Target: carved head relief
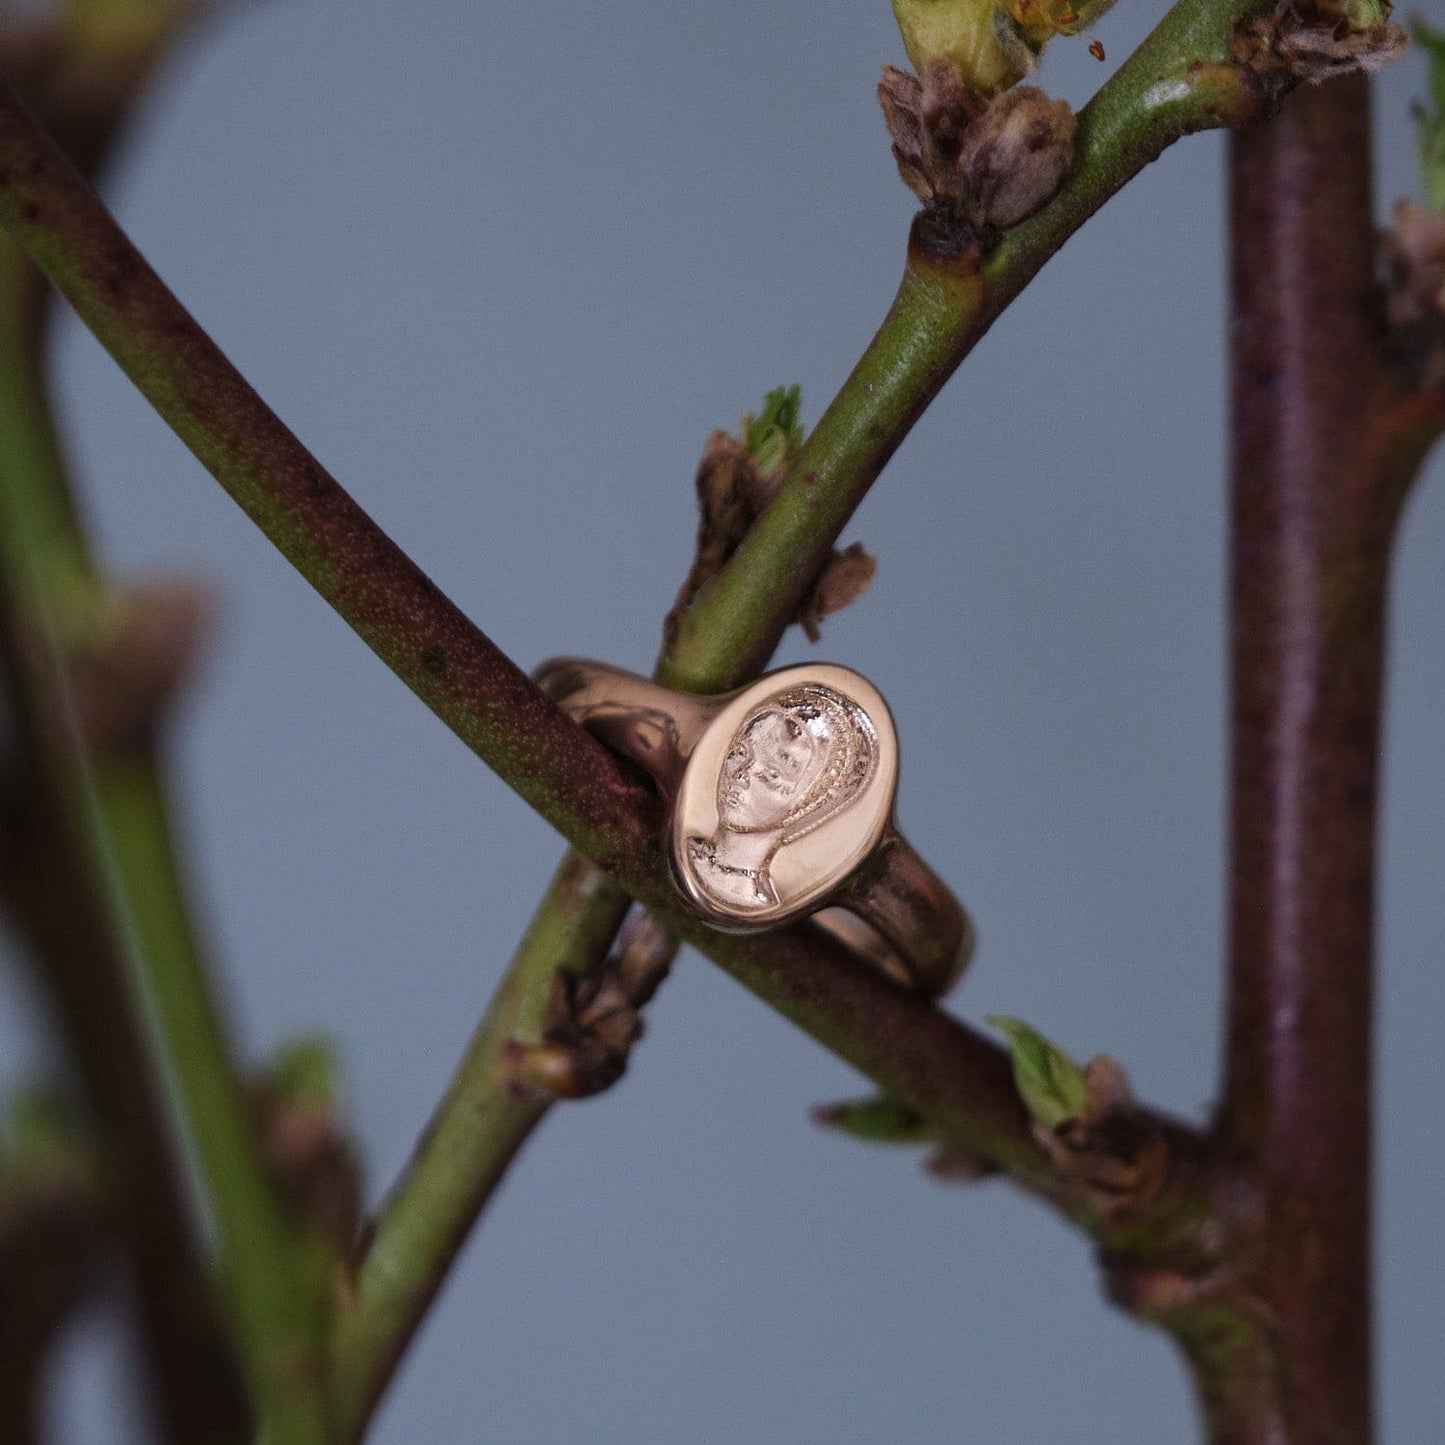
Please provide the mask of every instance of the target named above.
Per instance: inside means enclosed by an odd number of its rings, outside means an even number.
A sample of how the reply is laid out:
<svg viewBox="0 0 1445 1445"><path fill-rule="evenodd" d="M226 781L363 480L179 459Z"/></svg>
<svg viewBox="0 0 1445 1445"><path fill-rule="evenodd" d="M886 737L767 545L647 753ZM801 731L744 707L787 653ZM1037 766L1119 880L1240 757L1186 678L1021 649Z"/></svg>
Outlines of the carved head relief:
<svg viewBox="0 0 1445 1445"><path fill-rule="evenodd" d="M857 703L829 687L811 682L776 693L749 711L731 738L717 779L717 827L710 837L689 836L686 856L699 887L714 900L736 910L764 910L779 902L770 875L775 854L848 809L864 793L878 766L878 743L873 723Z"/></svg>

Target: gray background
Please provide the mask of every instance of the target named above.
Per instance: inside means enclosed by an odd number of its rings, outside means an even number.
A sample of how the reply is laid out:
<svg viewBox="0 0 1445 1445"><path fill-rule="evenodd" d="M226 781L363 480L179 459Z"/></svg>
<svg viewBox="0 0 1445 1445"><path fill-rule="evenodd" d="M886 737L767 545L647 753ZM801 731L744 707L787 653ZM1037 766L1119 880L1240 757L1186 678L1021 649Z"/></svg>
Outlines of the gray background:
<svg viewBox="0 0 1445 1445"><path fill-rule="evenodd" d="M893 173L872 90L880 63L903 58L884 2L489 6L293 0L230 10L161 81L115 171L110 194L139 244L281 415L468 612L524 665L567 650L646 669L692 541L692 473L704 439L782 382L801 381L810 422L847 372L893 295L911 203ZM891 698L904 744L904 825L976 912L983 946L957 1009L1022 1014L1078 1053L1116 1052L1146 1098L1199 1119L1215 1090L1220 991L1223 573L1221 140L1182 143L1091 223L1016 304L915 431L851 529L881 560L872 594L827 627L820 655L861 668ZM814 1130L809 1105L859 1091L859 1080L697 957L685 957L651 1012L648 1036L621 1088L552 1117L511 1174L387 1400L377 1440L590 1442L1185 1441L1193 1438L1190 1393L1168 1342L1103 1306L1086 1246L1045 1210L998 1185L946 1189L918 1175L910 1153L871 1149ZM58 359L76 458L105 553L125 573L178 564L216 579L226 603L222 639L175 744L201 893L237 1032L254 1054L318 1025L341 1041L373 1194L400 1168L559 852L557 840L424 711L284 565L69 320ZM1445 693L1445 477L1439 464L1410 507L1399 557L1392 646L1382 927L1381 1393L1386 1440L1423 1440L1444 1411L1437 1039L1445 1013L1439 712ZM75 1327L56 1366L55 1429L64 1441L141 1440L112 1315L100 1309ZM1153 0L1106 19L1102 68L1074 41L1048 56L1042 83L1080 103L1164 10ZM1380 85L1381 196L1413 189L1406 106L1422 77L1413 58ZM37 1015L8 982L0 1034L6 1076L28 1077L45 1056Z"/></svg>

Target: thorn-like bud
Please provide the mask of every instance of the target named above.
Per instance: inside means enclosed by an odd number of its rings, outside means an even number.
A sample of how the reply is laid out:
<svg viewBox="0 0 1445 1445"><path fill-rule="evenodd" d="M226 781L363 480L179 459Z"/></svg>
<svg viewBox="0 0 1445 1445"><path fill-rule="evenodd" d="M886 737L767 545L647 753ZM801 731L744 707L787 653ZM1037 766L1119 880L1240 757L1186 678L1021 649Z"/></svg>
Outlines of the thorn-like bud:
<svg viewBox="0 0 1445 1445"><path fill-rule="evenodd" d="M1084 1076L1088 1094L1088 1116L1094 1118L1135 1109L1135 1102L1131 1086L1122 1065L1110 1055L1104 1054L1091 1058L1084 1067Z"/></svg>
<svg viewBox="0 0 1445 1445"><path fill-rule="evenodd" d="M578 1099L602 1092L623 1076L632 1048L644 1032L640 1011L668 973L677 948L676 940L651 916L636 908L625 922L615 950L597 971L577 976L559 972L554 977L541 1041L530 1044L515 1039L506 1045L503 1061L508 1087L520 1097Z"/></svg>
<svg viewBox="0 0 1445 1445"><path fill-rule="evenodd" d="M677 950L677 941L652 914L641 908L634 908L629 914L620 933L612 969L622 996L632 1009L640 1008L648 1002L669 972Z"/></svg>
<svg viewBox="0 0 1445 1445"><path fill-rule="evenodd" d="M877 569L877 561L860 543L854 542L840 552L835 550L827 561L814 586L799 608L797 619L809 641L815 644L821 640L820 624L823 619L849 606L868 590Z"/></svg>
<svg viewBox="0 0 1445 1445"><path fill-rule="evenodd" d="M622 1075L624 1064L614 1053L559 1044L527 1045L511 1040L504 1049L504 1065L508 1089L517 1097L537 1099L581 1099L602 1092Z"/></svg>
<svg viewBox="0 0 1445 1445"><path fill-rule="evenodd" d="M957 1144L943 1143L926 1159L924 1168L931 1177L942 1183L968 1185L981 1182L999 1173L998 1166Z"/></svg>
<svg viewBox="0 0 1445 1445"><path fill-rule="evenodd" d="M760 514L776 493L803 443L800 388L793 386L770 390L759 413L743 415L740 439L720 430L710 436L695 479L700 516L694 562L664 623L664 640L670 645L686 612L705 585L727 565ZM813 642L818 641L820 620L850 604L865 591L877 565L858 543L841 552L832 550L795 618Z"/></svg>

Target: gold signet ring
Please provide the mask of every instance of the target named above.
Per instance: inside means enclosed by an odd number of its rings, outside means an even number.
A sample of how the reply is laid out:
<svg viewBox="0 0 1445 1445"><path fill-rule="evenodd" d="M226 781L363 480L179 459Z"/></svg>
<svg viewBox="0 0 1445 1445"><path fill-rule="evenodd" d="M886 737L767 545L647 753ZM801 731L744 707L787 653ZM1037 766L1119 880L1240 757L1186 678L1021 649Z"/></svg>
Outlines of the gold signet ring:
<svg viewBox="0 0 1445 1445"><path fill-rule="evenodd" d="M568 714L651 776L669 806L667 848L673 880L692 912L716 928L745 933L775 928L807 914L899 981L938 996L954 985L972 955L973 931L968 916L947 887L906 841L893 820L898 776L898 746L892 717L880 693L855 671L829 664L810 664L777 671L732 694L704 697L676 693L617 667L566 657L545 663L535 673L538 683Z"/></svg>

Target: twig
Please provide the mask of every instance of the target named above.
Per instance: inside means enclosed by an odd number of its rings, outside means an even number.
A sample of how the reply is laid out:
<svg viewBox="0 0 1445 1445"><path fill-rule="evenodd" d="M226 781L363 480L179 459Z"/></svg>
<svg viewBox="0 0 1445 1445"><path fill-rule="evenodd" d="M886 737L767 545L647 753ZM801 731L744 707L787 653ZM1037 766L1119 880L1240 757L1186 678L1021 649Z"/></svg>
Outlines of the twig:
<svg viewBox="0 0 1445 1445"><path fill-rule="evenodd" d="M492 642L473 626L301 445L202 331L120 230L100 201L6 87L0 88L0 218L165 420L290 562L425 704L548 821L603 867L610 867L619 843L619 820L636 819L645 807L646 792L603 748L570 722Z"/></svg>
<svg viewBox="0 0 1445 1445"><path fill-rule="evenodd" d="M686 691L718 692L740 684L763 667L847 521L919 416L998 316L1085 220L1176 139L1202 129L1243 124L1259 116L1268 96L1257 77L1229 57L1234 23L1257 7L1253 0L1186 0L1176 6L1079 115L1074 167L1055 198L1040 214L1008 234L986 259L955 251L925 225L915 224L905 273L893 306L859 363L814 429L777 494L728 563L703 589L681 621L660 668L662 681Z"/></svg>
<svg viewBox="0 0 1445 1445"><path fill-rule="evenodd" d="M355 1296L337 1319L333 1389L342 1438L352 1438L367 1419L466 1236L518 1150L552 1103L547 1094L506 1086L508 1046L540 1043L555 977L559 971L588 972L608 950L631 900L584 859L570 853L559 869L408 1166L380 1210L355 1283Z"/></svg>

